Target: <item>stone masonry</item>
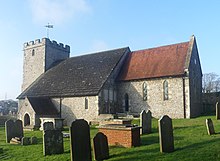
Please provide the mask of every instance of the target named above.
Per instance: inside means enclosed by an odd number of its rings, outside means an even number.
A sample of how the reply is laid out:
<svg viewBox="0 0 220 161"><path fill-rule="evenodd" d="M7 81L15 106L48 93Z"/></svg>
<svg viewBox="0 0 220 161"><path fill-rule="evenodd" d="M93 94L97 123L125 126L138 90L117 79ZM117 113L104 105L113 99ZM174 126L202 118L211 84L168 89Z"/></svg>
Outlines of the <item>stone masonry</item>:
<svg viewBox="0 0 220 161"><path fill-rule="evenodd" d="M65 46L61 43L59 44L58 45L56 41L51 41L46 38L44 38L40 41L38 38L37 40L28 42L29 43L24 43L24 57L23 74L23 78L22 91L23 91L34 81L42 74L49 69L52 64L59 60L63 60L64 59L69 58L70 48L67 44Z"/></svg>

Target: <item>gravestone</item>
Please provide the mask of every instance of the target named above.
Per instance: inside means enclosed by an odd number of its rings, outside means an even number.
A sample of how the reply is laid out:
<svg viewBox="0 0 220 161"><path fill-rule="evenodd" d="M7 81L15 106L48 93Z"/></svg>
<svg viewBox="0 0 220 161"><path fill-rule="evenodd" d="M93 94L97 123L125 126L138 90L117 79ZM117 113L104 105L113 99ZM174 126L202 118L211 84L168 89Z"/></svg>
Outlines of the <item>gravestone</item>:
<svg viewBox="0 0 220 161"><path fill-rule="evenodd" d="M105 160L103 159L108 159L109 157L109 150L107 136L100 132L99 131L93 139L93 144L94 156L95 160L100 161Z"/></svg>
<svg viewBox="0 0 220 161"><path fill-rule="evenodd" d="M63 135L61 131L62 130L45 130L43 136L43 153L46 157L46 155L57 154L62 154L64 152L63 141Z"/></svg>
<svg viewBox="0 0 220 161"><path fill-rule="evenodd" d="M54 130L54 127L53 122L47 122L43 123L43 128L44 132L46 130Z"/></svg>
<svg viewBox="0 0 220 161"><path fill-rule="evenodd" d="M150 110L147 111L147 114L145 110L143 110L140 114L140 126L142 127L141 132L141 134L147 134L151 133L152 126L152 122L151 118L152 120L152 115Z"/></svg>
<svg viewBox="0 0 220 161"><path fill-rule="evenodd" d="M5 126L6 138L6 142L9 143L11 139L15 137L19 137L19 138L23 137L23 130L22 121L20 120L12 121L14 120L9 120L5 122Z"/></svg>
<svg viewBox="0 0 220 161"><path fill-rule="evenodd" d="M22 137L21 141L21 145L30 145L31 144L30 139L29 137Z"/></svg>
<svg viewBox="0 0 220 161"><path fill-rule="evenodd" d="M220 118L220 105L218 101L216 104L216 119L219 120Z"/></svg>
<svg viewBox="0 0 220 161"><path fill-rule="evenodd" d="M33 136L33 138L32 136L30 140L31 144L37 144L38 140L37 142L37 137Z"/></svg>
<svg viewBox="0 0 220 161"><path fill-rule="evenodd" d="M158 120L159 126L159 130L160 146L160 152L173 152L174 150L174 141L173 134L172 119L168 117L170 116L165 115L163 116Z"/></svg>
<svg viewBox="0 0 220 161"><path fill-rule="evenodd" d="M70 138L71 156L71 160L74 161L90 161L92 160L91 153L90 135L90 128L87 122L83 119L80 119L73 121L70 128Z"/></svg>
<svg viewBox="0 0 220 161"><path fill-rule="evenodd" d="M206 124L208 135L212 135L216 133L215 132L212 120L209 118L210 119L206 119Z"/></svg>

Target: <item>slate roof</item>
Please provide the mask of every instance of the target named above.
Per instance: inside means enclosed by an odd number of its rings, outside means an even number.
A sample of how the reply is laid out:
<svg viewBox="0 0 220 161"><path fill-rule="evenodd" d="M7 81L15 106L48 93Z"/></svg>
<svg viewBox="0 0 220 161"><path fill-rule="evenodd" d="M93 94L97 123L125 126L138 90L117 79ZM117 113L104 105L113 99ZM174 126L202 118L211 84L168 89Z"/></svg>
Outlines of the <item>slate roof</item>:
<svg viewBox="0 0 220 161"><path fill-rule="evenodd" d="M46 116L59 116L59 113L54 105L51 100L47 97L42 98L36 97L28 97L28 99L30 103L37 115Z"/></svg>
<svg viewBox="0 0 220 161"><path fill-rule="evenodd" d="M184 70L187 54L187 53L189 46L189 42L185 42L183 43L175 44L142 50L136 51L129 53L128 59L127 60L122 69L122 71L118 79L122 81L136 80L140 79L155 78L170 76L177 76L182 75L184 74Z"/></svg>
<svg viewBox="0 0 220 161"><path fill-rule="evenodd" d="M18 96L18 99L26 97L24 96L33 97L45 97L43 96L52 97L74 96L97 95L99 91L125 52L130 51L128 47L125 48L123 48L112 50L86 55L75 57L69 58L63 61L43 74L24 91Z"/></svg>

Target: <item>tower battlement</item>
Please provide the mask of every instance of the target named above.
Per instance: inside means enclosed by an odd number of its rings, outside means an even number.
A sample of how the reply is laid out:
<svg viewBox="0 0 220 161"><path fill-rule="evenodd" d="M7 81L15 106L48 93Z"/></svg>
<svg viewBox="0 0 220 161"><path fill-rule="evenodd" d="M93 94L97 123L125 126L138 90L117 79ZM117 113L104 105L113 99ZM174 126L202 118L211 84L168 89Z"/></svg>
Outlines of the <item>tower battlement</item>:
<svg viewBox="0 0 220 161"><path fill-rule="evenodd" d="M54 48L61 50L63 50L67 52L70 52L70 47L69 45L65 45L65 47L63 43L59 43L59 45L56 41L52 40L52 42L50 39L46 38L42 38L41 40L39 39L34 40L36 41L32 41L24 43L24 49L30 48L34 48L38 46L45 45L49 45Z"/></svg>

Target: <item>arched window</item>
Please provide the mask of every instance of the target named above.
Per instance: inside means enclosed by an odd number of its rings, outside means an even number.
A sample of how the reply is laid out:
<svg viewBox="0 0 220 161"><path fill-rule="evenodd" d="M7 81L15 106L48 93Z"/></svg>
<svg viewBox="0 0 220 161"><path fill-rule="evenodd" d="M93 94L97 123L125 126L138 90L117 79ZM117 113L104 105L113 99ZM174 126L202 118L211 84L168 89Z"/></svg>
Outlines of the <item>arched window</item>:
<svg viewBox="0 0 220 161"><path fill-rule="evenodd" d="M35 50L33 48L32 52L32 56L36 55L35 54Z"/></svg>
<svg viewBox="0 0 220 161"><path fill-rule="evenodd" d="M128 112L129 110L129 97L127 93L126 93L124 97L125 103L125 111Z"/></svg>
<svg viewBox="0 0 220 161"><path fill-rule="evenodd" d="M143 84L143 100L146 101L147 101L148 94L147 89L147 85L145 81Z"/></svg>
<svg viewBox="0 0 220 161"><path fill-rule="evenodd" d="M85 101L85 109L88 109L88 98L86 96Z"/></svg>
<svg viewBox="0 0 220 161"><path fill-rule="evenodd" d="M163 83L163 90L164 100L168 100L169 99L168 90L168 83L166 79Z"/></svg>

